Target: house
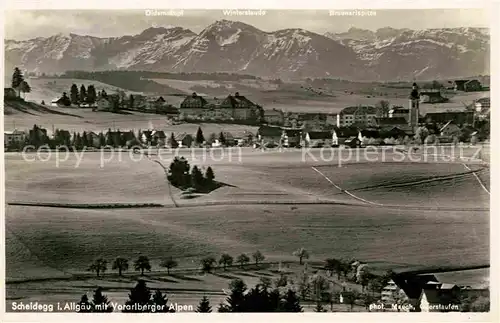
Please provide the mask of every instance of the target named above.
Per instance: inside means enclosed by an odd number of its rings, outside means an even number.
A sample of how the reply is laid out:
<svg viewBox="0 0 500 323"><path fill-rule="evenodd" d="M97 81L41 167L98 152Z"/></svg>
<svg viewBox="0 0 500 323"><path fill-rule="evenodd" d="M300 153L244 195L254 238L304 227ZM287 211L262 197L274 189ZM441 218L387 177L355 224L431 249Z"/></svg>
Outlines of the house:
<svg viewBox="0 0 500 323"><path fill-rule="evenodd" d="M269 110L264 110L264 122L271 125L280 125L280 126L284 125L284 114L283 110L277 109L273 109Z"/></svg>
<svg viewBox="0 0 500 323"><path fill-rule="evenodd" d="M185 133L182 133L174 136L176 140L178 143L178 147L181 148L190 148L193 142L195 141L193 135Z"/></svg>
<svg viewBox="0 0 500 323"><path fill-rule="evenodd" d="M257 139L262 148L263 147L270 145L274 145L278 146L282 144L281 143L283 135L283 131L281 127L262 125L264 126L260 126L257 132Z"/></svg>
<svg viewBox="0 0 500 323"><path fill-rule="evenodd" d="M394 106L393 108L389 110L389 118L396 118L401 117L405 118L408 123L408 118L410 111L410 109L408 108L398 106Z"/></svg>
<svg viewBox="0 0 500 323"><path fill-rule="evenodd" d="M423 289L419 301L418 307L421 312L440 312L459 311L460 297L461 290L457 285L451 284L427 284Z"/></svg>
<svg viewBox="0 0 500 323"><path fill-rule="evenodd" d="M451 120L456 124L460 125L467 124L473 124L474 115L474 111L448 111L444 112L435 112L427 113L423 118L425 123L429 123L444 124Z"/></svg>
<svg viewBox="0 0 500 323"><path fill-rule="evenodd" d="M262 122L262 119L264 111L263 108L254 103L237 92L233 95L228 95L226 99L221 102L220 107L221 109L228 108L232 109L232 117L236 120L244 121L256 124Z"/></svg>
<svg viewBox="0 0 500 323"><path fill-rule="evenodd" d="M179 118L179 109L173 106L174 105L165 104L164 105L158 106L157 106L155 111L157 114L166 115L168 119L173 119L175 120Z"/></svg>
<svg viewBox="0 0 500 323"><path fill-rule="evenodd" d="M373 106L352 106L344 108L339 114L338 117L337 127L343 127L347 126L356 125L369 126L374 125L377 114L377 109Z"/></svg>
<svg viewBox="0 0 500 323"><path fill-rule="evenodd" d="M9 147L19 145L24 143L27 137L25 132L16 129L13 131L4 131L4 147Z"/></svg>
<svg viewBox="0 0 500 323"><path fill-rule="evenodd" d="M65 93L62 94L64 95L59 98L55 98L55 99L51 101L51 105L57 107L66 107L71 106L71 102L70 98Z"/></svg>
<svg viewBox="0 0 500 323"><path fill-rule="evenodd" d="M96 103L98 112L99 111L111 111L113 106L111 99L109 97L100 97Z"/></svg>
<svg viewBox="0 0 500 323"><path fill-rule="evenodd" d="M485 97L479 99L474 102L474 107L476 112L481 113L489 112L490 110L490 99L489 97Z"/></svg>
<svg viewBox="0 0 500 323"><path fill-rule="evenodd" d="M323 113L298 113L297 115L296 113L297 126L306 127L304 128L313 129L324 129L327 124L327 115Z"/></svg>
<svg viewBox="0 0 500 323"><path fill-rule="evenodd" d="M153 130L151 133L152 141L157 145L161 147L163 147L166 145L166 141L167 137L164 131L160 130Z"/></svg>
<svg viewBox="0 0 500 323"><path fill-rule="evenodd" d="M420 91L420 103L443 103L448 101L448 99L443 97L440 90L427 90L423 91Z"/></svg>
<svg viewBox="0 0 500 323"><path fill-rule="evenodd" d="M346 141L343 142L344 146L346 146L350 148L355 148L360 147L361 142L360 141L358 137L350 137L344 140Z"/></svg>
<svg viewBox="0 0 500 323"><path fill-rule="evenodd" d="M18 97L16 90L12 88L4 88L4 100L15 99Z"/></svg>
<svg viewBox="0 0 500 323"><path fill-rule="evenodd" d="M302 129L292 128L284 128L283 130L282 137L281 141L285 147L297 147L300 145L301 141L301 137Z"/></svg>
<svg viewBox="0 0 500 323"><path fill-rule="evenodd" d="M308 147L330 147L334 145L338 145L338 139L336 135L335 131L309 131L304 133L303 140L303 146Z"/></svg>
<svg viewBox="0 0 500 323"><path fill-rule="evenodd" d="M94 132L89 132L87 133L89 144L90 145L94 147L100 147L101 145L100 139L99 135Z"/></svg>
<svg viewBox="0 0 500 323"><path fill-rule="evenodd" d="M375 126L379 127L398 126L407 126L408 124L407 118L399 116L398 117L380 118L375 118Z"/></svg>
<svg viewBox="0 0 500 323"><path fill-rule="evenodd" d="M446 137L460 136L461 132L461 130L451 119L450 121L440 128L439 132L441 136Z"/></svg>
<svg viewBox="0 0 500 323"><path fill-rule="evenodd" d="M455 80L454 83L454 90L457 91L466 91L464 92L480 91L482 90L482 86L478 79L473 79L471 80Z"/></svg>

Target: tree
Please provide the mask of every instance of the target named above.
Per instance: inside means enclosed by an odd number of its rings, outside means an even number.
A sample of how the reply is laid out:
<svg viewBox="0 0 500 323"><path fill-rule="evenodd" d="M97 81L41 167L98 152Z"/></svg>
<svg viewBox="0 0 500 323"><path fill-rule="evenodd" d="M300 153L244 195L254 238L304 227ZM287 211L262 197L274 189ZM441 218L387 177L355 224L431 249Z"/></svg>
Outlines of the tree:
<svg viewBox="0 0 500 323"><path fill-rule="evenodd" d="M223 132L220 132L219 137L219 141L222 146L224 146L226 144L226 140L225 136Z"/></svg>
<svg viewBox="0 0 500 323"><path fill-rule="evenodd" d="M106 91L105 90L104 88L100 93L100 96L103 98L107 98L108 96Z"/></svg>
<svg viewBox="0 0 500 323"><path fill-rule="evenodd" d="M351 312L355 304L357 297L356 293L353 291L345 291L347 292L343 292L342 297L343 295L344 302L350 306Z"/></svg>
<svg viewBox="0 0 500 323"><path fill-rule="evenodd" d="M90 266L88 269L88 270L96 273L97 277L100 277L100 273L102 272L104 274L107 269L107 261L101 258L95 260L94 261Z"/></svg>
<svg viewBox="0 0 500 323"><path fill-rule="evenodd" d="M228 305L227 306L228 311L233 312L245 312L245 292L247 288L246 284L240 279L236 279L231 282L229 286L230 290L230 294L226 301Z"/></svg>
<svg viewBox="0 0 500 323"><path fill-rule="evenodd" d="M389 101L385 100L380 100L377 104L377 115L379 115L381 117L389 117L390 104Z"/></svg>
<svg viewBox="0 0 500 323"><path fill-rule="evenodd" d="M258 267L259 262L261 262L265 260L265 256L259 251L256 251L256 252L252 254L252 258L254 259L256 267L257 265Z"/></svg>
<svg viewBox="0 0 500 323"><path fill-rule="evenodd" d="M444 87L441 83L436 80L433 80L431 84L431 88L434 89L440 89Z"/></svg>
<svg viewBox="0 0 500 323"><path fill-rule="evenodd" d="M424 141L429 134L429 132L427 128L423 126L419 127L418 127L415 132L415 138L418 142L419 144L423 144L424 142Z"/></svg>
<svg viewBox="0 0 500 323"><path fill-rule="evenodd" d="M192 167L191 174L191 182L192 186L195 190L199 191L203 188L204 184L204 178L203 174L196 165Z"/></svg>
<svg viewBox="0 0 500 323"><path fill-rule="evenodd" d="M169 140L169 144L171 148L175 149L179 147L179 144L175 137L174 133L172 131L171 136Z"/></svg>
<svg viewBox="0 0 500 323"><path fill-rule="evenodd" d="M217 137L215 133L211 133L209 137L208 143L212 144L216 142Z"/></svg>
<svg viewBox="0 0 500 323"><path fill-rule="evenodd" d="M329 284L328 280L324 277L320 275L315 275L312 280L312 292L316 301L322 301L325 294L329 289Z"/></svg>
<svg viewBox="0 0 500 323"><path fill-rule="evenodd" d="M370 294L366 293L364 293L361 295L361 299L366 310L369 310L370 305L374 303L375 303L376 299Z"/></svg>
<svg viewBox="0 0 500 323"><path fill-rule="evenodd" d="M223 266L224 271L225 271L227 266L231 266L233 262L233 257L230 255L226 253L225 253L223 254L222 254L219 260L219 264Z"/></svg>
<svg viewBox="0 0 500 323"><path fill-rule="evenodd" d="M134 108L134 97L131 93L129 96L128 107L131 110L135 109Z"/></svg>
<svg viewBox="0 0 500 323"><path fill-rule="evenodd" d="M366 287L368 286L371 280L375 278L375 275L374 275L367 270L368 269L362 268L357 279L358 281L358 283L360 283L362 287L362 292L364 292Z"/></svg>
<svg viewBox="0 0 500 323"><path fill-rule="evenodd" d="M45 101L43 99L41 102L41 105L45 105Z"/></svg>
<svg viewBox="0 0 500 323"><path fill-rule="evenodd" d="M208 299L206 296L203 296L195 312L202 313L208 313L212 312L212 308Z"/></svg>
<svg viewBox="0 0 500 323"><path fill-rule="evenodd" d="M183 157L179 158L180 157L175 157L169 167L167 178L172 185L176 187L181 189L185 189L189 187L191 183L191 176L189 172L190 166L187 160Z"/></svg>
<svg viewBox="0 0 500 323"><path fill-rule="evenodd" d="M162 313L171 312L175 312L175 310L171 310L169 306L168 305L168 300L167 295L163 295L160 290L156 290L155 294L153 296L151 301L154 306L156 306L156 312L164 312Z"/></svg>
<svg viewBox="0 0 500 323"><path fill-rule="evenodd" d="M94 85L89 85L87 91L86 95L87 103L92 104L96 102L97 94L96 96L96 91Z"/></svg>
<svg viewBox="0 0 500 323"><path fill-rule="evenodd" d="M211 256L207 256L200 261L201 267L203 273L211 273L211 272L214 268L217 262L215 258Z"/></svg>
<svg viewBox="0 0 500 323"><path fill-rule="evenodd" d="M202 129L200 128L202 127L199 127L196 134L196 138L195 140L198 145L204 144L203 143L205 140Z"/></svg>
<svg viewBox="0 0 500 323"><path fill-rule="evenodd" d="M209 166L206 171L205 176L206 183L210 186L213 185L215 176L212 168Z"/></svg>
<svg viewBox="0 0 500 323"><path fill-rule="evenodd" d="M161 267L167 268L167 273L169 276L170 272L170 269L174 268L178 266L178 262L175 260L171 256L163 260L160 264Z"/></svg>
<svg viewBox="0 0 500 323"><path fill-rule="evenodd" d="M118 275L121 276L123 271L127 271L129 267L128 260L124 258L120 257L117 257L114 261L112 267L113 270L118 270Z"/></svg>
<svg viewBox="0 0 500 323"><path fill-rule="evenodd" d="M85 313L92 312L92 305L88 299L87 295L85 294L83 294L80 301L77 303L78 307L77 312L80 313Z"/></svg>
<svg viewBox="0 0 500 323"><path fill-rule="evenodd" d="M69 106L71 105L71 101L69 97L68 97L66 92L63 92L63 94L61 98L60 99L60 103L65 106Z"/></svg>
<svg viewBox="0 0 500 323"><path fill-rule="evenodd" d="M29 93L31 92L31 88L28 83L24 80L23 80L20 85L19 87L19 91L23 93Z"/></svg>
<svg viewBox="0 0 500 323"><path fill-rule="evenodd" d="M79 102L79 95L78 88L76 84L72 84L70 91L70 99L72 104L78 104Z"/></svg>
<svg viewBox="0 0 500 323"><path fill-rule="evenodd" d="M111 312L113 311L113 307L111 306L109 301L107 297L102 292L102 287L98 287L95 291L93 296L92 303L92 312Z"/></svg>
<svg viewBox="0 0 500 323"><path fill-rule="evenodd" d="M79 96L79 100L81 103L85 103L87 100L87 92L85 87L86 86L82 84L80 88Z"/></svg>
<svg viewBox="0 0 500 323"><path fill-rule="evenodd" d="M286 312L303 312L303 310L300 304L300 301L296 294L292 289L288 289L288 290L284 298L283 307L283 311Z"/></svg>
<svg viewBox="0 0 500 323"><path fill-rule="evenodd" d="M20 97L20 87L23 81L24 81L24 77L22 73L18 67L15 67L14 70L12 77L12 82L11 84L12 88L16 90L17 92L18 97Z"/></svg>
<svg viewBox="0 0 500 323"><path fill-rule="evenodd" d="M129 297L125 304L127 306L123 312L134 312L138 313L144 311L137 308L140 306L150 305L152 303L151 298L151 293L150 289L146 285L145 280L139 280L135 287L130 290Z"/></svg>
<svg viewBox="0 0 500 323"><path fill-rule="evenodd" d="M147 270L147 271L151 271L151 266L148 257L142 255L138 257L138 258L134 263L134 269L137 271L141 271L141 275L144 275L144 271Z"/></svg>
<svg viewBox="0 0 500 323"><path fill-rule="evenodd" d="M330 272L330 276L334 273L338 274L337 275L337 279L340 280L340 276L342 272L341 267L341 262L338 260L333 258L329 258L325 260L325 269Z"/></svg>
<svg viewBox="0 0 500 323"><path fill-rule="evenodd" d="M303 248L301 248L297 250L292 254L295 256L299 258L299 262L302 266L304 258L305 259L309 259L309 254L307 250Z"/></svg>
<svg viewBox="0 0 500 323"><path fill-rule="evenodd" d="M246 254L242 254L237 257L236 262L240 264L240 268L244 269L243 268L243 266L249 263L250 259Z"/></svg>
<svg viewBox="0 0 500 323"><path fill-rule="evenodd" d="M99 135L99 146L102 147L106 145L106 138L104 134L102 133L104 132L100 132Z"/></svg>
<svg viewBox="0 0 500 323"><path fill-rule="evenodd" d="M308 274L304 272L299 276L298 289L301 300L305 301L306 300L307 300L312 290L312 288Z"/></svg>

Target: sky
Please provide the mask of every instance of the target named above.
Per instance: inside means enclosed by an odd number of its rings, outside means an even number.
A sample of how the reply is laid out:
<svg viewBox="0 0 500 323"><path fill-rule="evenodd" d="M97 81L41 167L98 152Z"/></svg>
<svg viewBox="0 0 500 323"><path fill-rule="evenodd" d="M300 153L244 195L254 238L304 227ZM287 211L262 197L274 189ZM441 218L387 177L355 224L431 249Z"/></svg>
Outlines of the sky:
<svg viewBox="0 0 500 323"><path fill-rule="evenodd" d="M385 27L418 29L464 27L489 27L489 14L487 10L481 9L382 9L370 10L364 9L357 12L365 11L365 16L331 16L327 10L265 10L265 15L257 16L236 16L225 15L222 10L183 10L182 16L147 16L145 10L37 10L22 10L6 12L5 19L5 38L19 40L29 39L39 37L47 37L60 33L67 34L71 33L101 37L113 37L138 34L149 27L174 26L180 26L191 30L197 33L215 21L223 19L236 20L247 23L264 31L272 31L288 28L301 28L314 32L322 34L326 32L344 32L353 27L372 30ZM180 14L179 9L174 12Z"/></svg>

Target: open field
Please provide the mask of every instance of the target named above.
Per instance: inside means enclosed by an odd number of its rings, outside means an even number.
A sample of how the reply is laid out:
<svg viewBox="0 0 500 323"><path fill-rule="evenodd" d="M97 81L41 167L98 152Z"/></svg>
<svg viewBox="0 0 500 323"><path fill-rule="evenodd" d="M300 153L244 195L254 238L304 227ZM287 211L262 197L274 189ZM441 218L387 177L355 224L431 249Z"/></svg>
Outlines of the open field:
<svg viewBox="0 0 500 323"><path fill-rule="evenodd" d="M167 118L161 115L127 111L123 114L119 114L108 112L94 112L90 109L63 108L49 107L39 111L32 110L26 113L10 108L8 102L5 107L10 110L10 114L4 116L4 130L25 129L32 129L34 124L38 125L45 128L51 133L52 127L60 129L64 129L73 132L93 131L98 132L110 129L115 129L125 131L143 129L160 129L169 132L181 133L183 132L195 134L200 125L207 136L213 132L228 131L236 134L248 130L256 133L256 127L242 125L209 123L199 124L189 123L174 125L167 122Z"/></svg>
<svg viewBox="0 0 500 323"><path fill-rule="evenodd" d="M230 150L220 150L216 158L208 158L206 150L180 150L178 154L187 157L191 165L212 166L217 180L230 185L198 198L182 201L180 191L172 188L172 195L180 207L174 207L161 166L140 155L103 152L105 160L101 169L101 152L89 152L77 157L73 154L58 166L54 152L45 163L40 158L32 162L24 161L19 153L6 153L6 202L20 201L74 203L139 203L152 202L164 204L164 208L118 209L71 209L46 207L6 206L6 276L8 281L25 280L7 287L7 299L39 300L41 295L48 301L72 301L99 285L104 285L111 300L123 302L136 277L95 280L91 278L76 279L74 275L81 275L95 258L102 257L110 262L118 256L134 259L141 254L149 256L155 271L162 259L170 255L179 261L180 268L196 268L201 257L228 252L234 256L259 250L266 256L266 261L291 261L293 250L304 247L311 252L311 262L320 262L329 257L352 257L371 263L374 268L420 268L428 266L468 266L489 264L489 196L461 162L429 163L402 161L398 162L368 162L367 158L342 163L341 167L333 160L320 160L321 150L314 150L304 159L301 151L263 151L244 148L229 154ZM166 289L170 300L194 305L206 293L215 307L224 297L220 289L226 288L231 277L242 277L251 286L262 274L252 271L244 274L231 273L225 277L212 275L178 278L156 274L147 278L151 287ZM488 273L483 270L468 274L446 274L446 281L459 283L458 278L474 282L484 282ZM479 164L469 164L471 170L480 170L481 176L489 177L489 169ZM174 155L164 151L160 156L152 156L167 165ZM373 206L339 190L336 186L358 197L388 206ZM349 150L336 150L344 161ZM379 156L380 152L371 152L371 157ZM388 161L395 156L386 154Z"/></svg>
<svg viewBox="0 0 500 323"><path fill-rule="evenodd" d="M87 88L88 86L93 84L97 92L104 90L109 94L115 93L120 90L124 91L128 94L140 94L142 93L127 90L94 80L80 79L36 79L32 78L27 80L33 90L26 94L26 99L40 103L43 99L48 106L53 99L61 97L63 92L65 92L69 95L72 84L77 84L79 91L82 84Z"/></svg>

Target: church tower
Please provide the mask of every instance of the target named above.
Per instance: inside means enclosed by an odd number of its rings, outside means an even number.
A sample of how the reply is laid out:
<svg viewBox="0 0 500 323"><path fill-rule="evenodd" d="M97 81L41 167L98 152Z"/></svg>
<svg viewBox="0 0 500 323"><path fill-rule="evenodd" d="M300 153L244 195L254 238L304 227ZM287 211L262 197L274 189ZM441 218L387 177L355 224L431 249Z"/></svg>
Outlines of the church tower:
<svg viewBox="0 0 500 323"><path fill-rule="evenodd" d="M415 131L415 130L418 126L419 122L419 106L420 96L418 87L416 83L413 83L412 90L409 99L409 110L408 123L411 129Z"/></svg>

